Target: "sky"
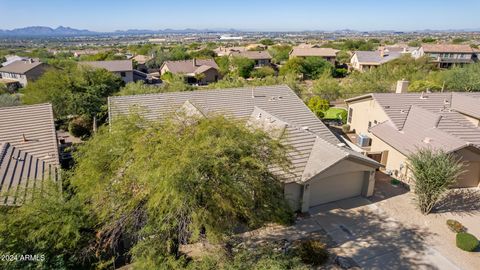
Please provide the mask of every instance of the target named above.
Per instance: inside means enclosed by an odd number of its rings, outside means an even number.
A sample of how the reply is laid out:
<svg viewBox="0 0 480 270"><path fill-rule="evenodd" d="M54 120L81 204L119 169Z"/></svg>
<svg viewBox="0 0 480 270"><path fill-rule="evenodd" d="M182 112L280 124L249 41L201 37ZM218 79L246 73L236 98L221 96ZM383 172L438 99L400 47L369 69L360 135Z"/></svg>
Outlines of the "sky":
<svg viewBox="0 0 480 270"><path fill-rule="evenodd" d="M108 31L134 29L183 29L187 28L204 29L221 29L232 28L243 30L276 31L333 30L348 29L368 31L373 30L394 30L403 31L428 29L439 30L480 28L480 0L399 0L393 1L355 0L275 0L236 0L232 1L224 0L167 0L56 0L0 0L0 29L10 29L31 26L46 26L53 27L64 26L95 31Z"/></svg>

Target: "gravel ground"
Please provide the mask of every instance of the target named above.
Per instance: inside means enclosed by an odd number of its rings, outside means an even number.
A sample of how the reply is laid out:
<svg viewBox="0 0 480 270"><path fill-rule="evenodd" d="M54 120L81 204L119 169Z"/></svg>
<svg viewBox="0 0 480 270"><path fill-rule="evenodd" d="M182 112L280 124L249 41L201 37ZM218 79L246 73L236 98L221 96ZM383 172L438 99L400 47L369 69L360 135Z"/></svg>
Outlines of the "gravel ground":
<svg viewBox="0 0 480 270"><path fill-rule="evenodd" d="M480 191L478 188L468 189L459 189L451 190L450 195L430 214L425 216L421 214L414 204L413 199L413 193L407 191L400 187L395 187L391 185L388 178L380 175L377 179L375 195L371 199L381 210L398 221L408 226L421 226L432 232L425 241L433 248L439 251L443 256L447 258L461 269L480 269L480 250L471 253L463 251L457 248L455 244L455 233L451 232L446 225L446 219L455 219L462 223L469 230L467 231L480 238Z"/></svg>

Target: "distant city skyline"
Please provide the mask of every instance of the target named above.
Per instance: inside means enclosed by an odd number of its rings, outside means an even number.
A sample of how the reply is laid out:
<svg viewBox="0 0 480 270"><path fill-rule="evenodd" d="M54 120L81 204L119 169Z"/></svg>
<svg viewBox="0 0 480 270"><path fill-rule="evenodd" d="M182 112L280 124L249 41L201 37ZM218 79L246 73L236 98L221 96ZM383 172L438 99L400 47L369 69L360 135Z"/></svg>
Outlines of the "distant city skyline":
<svg viewBox="0 0 480 270"><path fill-rule="evenodd" d="M195 1L191 0L163 1L85 0L81 1L63 0L46 0L42 1L26 0L0 0L0 29L11 29L32 26L46 26L54 28L61 26L104 32L132 29L183 29L187 28L202 29L230 29L257 31L279 31L330 30L350 29L362 31L385 30L407 31L428 29L435 30L466 29L480 29L480 0L460 0L456 1L438 0L415 1L411 0L397 1L382 1L364 0L360 1L346 0L340 2L334 1L315 1L311 0L281 1L266 0L260 1L246 0L233 2L214 0Z"/></svg>

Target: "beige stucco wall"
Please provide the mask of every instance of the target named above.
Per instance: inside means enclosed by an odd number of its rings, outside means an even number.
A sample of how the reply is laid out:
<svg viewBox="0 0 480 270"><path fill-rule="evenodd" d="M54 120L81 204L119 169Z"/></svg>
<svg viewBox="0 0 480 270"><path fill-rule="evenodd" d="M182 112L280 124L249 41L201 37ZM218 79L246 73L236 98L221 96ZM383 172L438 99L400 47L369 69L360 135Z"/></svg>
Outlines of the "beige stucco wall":
<svg viewBox="0 0 480 270"><path fill-rule="evenodd" d="M408 179L403 179L407 172L407 168L406 163L407 157L377 137L371 133L372 143L370 152L384 152L382 159L386 161L384 164L385 166L385 171L392 171L392 176L396 178L401 179L408 183ZM386 159L384 158L386 154Z"/></svg>
<svg viewBox="0 0 480 270"><path fill-rule="evenodd" d="M476 152L468 148L464 148L454 153L465 163L464 172L463 174L459 176L456 187L475 187L480 186L480 154L477 150Z"/></svg>
<svg viewBox="0 0 480 270"><path fill-rule="evenodd" d="M362 176L364 181L364 185L362 189L362 195L367 197L372 195L375 181L374 176L375 168L355 160L345 159L334 165L323 172L313 177L303 185L303 191L301 194L301 208L303 212L307 212L310 206L311 196L315 196L315 194L310 192L311 188L308 187L315 183L320 183L324 180L329 179L342 179L341 176L350 177L355 173L358 172L363 174L357 174ZM338 185L343 185L342 181L338 181Z"/></svg>
<svg viewBox="0 0 480 270"><path fill-rule="evenodd" d="M217 70L212 68L208 70L203 73L206 76L201 80L201 84L206 84L210 83L215 82L218 80L219 76L219 74Z"/></svg>
<svg viewBox="0 0 480 270"><path fill-rule="evenodd" d="M368 98L360 101L356 101L348 104L350 113L350 107L353 111L351 118L351 122L348 123L353 131L354 128L356 134L365 134L370 136L371 134L368 130L368 122L370 121L373 127L375 122L380 123L389 119L378 103L372 98Z"/></svg>

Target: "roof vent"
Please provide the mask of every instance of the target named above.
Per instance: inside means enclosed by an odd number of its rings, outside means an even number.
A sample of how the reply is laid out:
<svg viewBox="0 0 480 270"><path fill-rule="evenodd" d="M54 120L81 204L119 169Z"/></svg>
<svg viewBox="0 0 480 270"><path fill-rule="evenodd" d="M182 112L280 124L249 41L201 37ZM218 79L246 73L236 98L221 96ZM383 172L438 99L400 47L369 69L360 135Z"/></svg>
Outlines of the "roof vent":
<svg viewBox="0 0 480 270"><path fill-rule="evenodd" d="M347 145L344 143L338 143L337 146L340 147L344 147Z"/></svg>
<svg viewBox="0 0 480 270"><path fill-rule="evenodd" d="M423 141L423 142L427 144L431 143L432 139L429 137L425 137Z"/></svg>
<svg viewBox="0 0 480 270"><path fill-rule="evenodd" d="M422 92L420 98L421 99L427 99L428 98L428 94L427 96L425 92Z"/></svg>
<svg viewBox="0 0 480 270"><path fill-rule="evenodd" d="M450 104L450 101L446 99L444 99L444 104Z"/></svg>
<svg viewBox="0 0 480 270"><path fill-rule="evenodd" d="M300 128L303 130L309 130L309 127L308 126L304 126Z"/></svg>
<svg viewBox="0 0 480 270"><path fill-rule="evenodd" d="M401 109L400 112L401 114L405 114L408 113L408 110L404 109Z"/></svg>

